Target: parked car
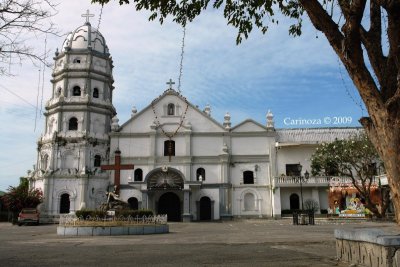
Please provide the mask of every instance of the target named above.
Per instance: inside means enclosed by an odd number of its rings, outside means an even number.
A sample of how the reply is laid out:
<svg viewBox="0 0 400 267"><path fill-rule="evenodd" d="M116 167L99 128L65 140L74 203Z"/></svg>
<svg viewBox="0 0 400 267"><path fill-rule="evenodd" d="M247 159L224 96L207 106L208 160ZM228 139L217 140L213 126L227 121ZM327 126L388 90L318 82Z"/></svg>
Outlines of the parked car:
<svg viewBox="0 0 400 267"><path fill-rule="evenodd" d="M40 213L34 208L25 208L19 213L18 218L18 225L20 226L23 224L34 223L32 224L39 225L39 219Z"/></svg>

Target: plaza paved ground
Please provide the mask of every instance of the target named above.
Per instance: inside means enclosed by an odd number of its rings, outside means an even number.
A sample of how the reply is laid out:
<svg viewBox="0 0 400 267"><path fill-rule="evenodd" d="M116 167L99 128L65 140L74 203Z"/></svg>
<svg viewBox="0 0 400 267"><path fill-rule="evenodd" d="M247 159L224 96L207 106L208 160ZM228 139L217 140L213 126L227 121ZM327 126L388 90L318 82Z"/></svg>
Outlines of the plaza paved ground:
<svg viewBox="0 0 400 267"><path fill-rule="evenodd" d="M393 223L362 222L354 223L335 223L319 222L313 226L293 226L288 218L280 220L248 220L227 222L191 223L170 223L170 234L154 235L99 237L61 237L56 235L56 225L24 226L19 227L6 223L0 223L0 266L348 266L336 261L335 241L333 235L334 228L362 228L375 227L382 228L389 233L400 233L400 228Z"/></svg>

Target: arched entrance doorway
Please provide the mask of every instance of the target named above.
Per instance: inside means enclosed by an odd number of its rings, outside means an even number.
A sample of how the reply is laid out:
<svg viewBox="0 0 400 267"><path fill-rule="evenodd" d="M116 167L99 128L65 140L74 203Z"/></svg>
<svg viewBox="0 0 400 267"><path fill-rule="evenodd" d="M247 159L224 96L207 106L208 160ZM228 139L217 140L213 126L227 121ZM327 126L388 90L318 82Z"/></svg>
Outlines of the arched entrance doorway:
<svg viewBox="0 0 400 267"><path fill-rule="evenodd" d="M202 197L200 200L200 220L211 220L211 201L209 197Z"/></svg>
<svg viewBox="0 0 400 267"><path fill-rule="evenodd" d="M181 221L181 209L180 200L178 196L174 193L170 192L166 192L168 193L165 193L159 198L157 212L159 214L167 214L168 216L168 221Z"/></svg>
<svg viewBox="0 0 400 267"><path fill-rule="evenodd" d="M299 196L296 194L294 193L290 195L290 209L293 210L298 210L300 207Z"/></svg>
<svg viewBox="0 0 400 267"><path fill-rule="evenodd" d="M138 199L134 197L132 197L128 199L128 204L129 202L130 209L134 210L138 210Z"/></svg>
<svg viewBox="0 0 400 267"><path fill-rule="evenodd" d="M60 214L70 213L70 198L69 194L65 193L61 195L60 202Z"/></svg>

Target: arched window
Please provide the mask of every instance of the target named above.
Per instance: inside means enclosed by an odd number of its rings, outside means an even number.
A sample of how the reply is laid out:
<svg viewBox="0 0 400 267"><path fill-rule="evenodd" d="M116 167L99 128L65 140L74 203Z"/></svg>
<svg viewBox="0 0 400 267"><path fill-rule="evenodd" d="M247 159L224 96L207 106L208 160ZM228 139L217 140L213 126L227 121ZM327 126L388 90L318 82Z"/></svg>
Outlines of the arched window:
<svg viewBox="0 0 400 267"><path fill-rule="evenodd" d="M99 98L99 89L98 88L94 88L93 91L93 98Z"/></svg>
<svg viewBox="0 0 400 267"><path fill-rule="evenodd" d="M137 182L143 181L143 173L142 169L138 168L140 169L136 169L134 172L134 181L138 181Z"/></svg>
<svg viewBox="0 0 400 267"><path fill-rule="evenodd" d="M246 171L244 172L243 173L243 183L246 184L254 184L254 176L253 171Z"/></svg>
<svg viewBox="0 0 400 267"><path fill-rule="evenodd" d="M244 210L247 211L254 211L255 209L255 199L254 194L250 193L246 193L244 196Z"/></svg>
<svg viewBox="0 0 400 267"><path fill-rule="evenodd" d="M73 117L69 120L68 129L69 130L74 131L78 130L78 122L77 118Z"/></svg>
<svg viewBox="0 0 400 267"><path fill-rule="evenodd" d="M70 198L69 194L65 193L61 195L60 202L60 214L70 213Z"/></svg>
<svg viewBox="0 0 400 267"><path fill-rule="evenodd" d="M168 106L167 111L167 115L175 115L175 105L171 103L169 103Z"/></svg>
<svg viewBox="0 0 400 267"><path fill-rule="evenodd" d="M197 181L204 181L206 177L205 169L203 168L198 168L196 172L196 177Z"/></svg>
<svg viewBox="0 0 400 267"><path fill-rule="evenodd" d="M134 197L132 197L128 199L128 202L131 210L138 210L138 199Z"/></svg>
<svg viewBox="0 0 400 267"><path fill-rule="evenodd" d="M175 141L171 140L166 140L164 143L164 156L175 156Z"/></svg>
<svg viewBox="0 0 400 267"><path fill-rule="evenodd" d="M78 86L74 86L73 89L73 96L81 96L81 88Z"/></svg>
<svg viewBox="0 0 400 267"><path fill-rule="evenodd" d="M99 155L95 155L94 160L94 167L100 167L101 165L101 156Z"/></svg>
<svg viewBox="0 0 400 267"><path fill-rule="evenodd" d="M299 196L296 194L294 193L290 195L290 209L293 210L298 210L300 207Z"/></svg>

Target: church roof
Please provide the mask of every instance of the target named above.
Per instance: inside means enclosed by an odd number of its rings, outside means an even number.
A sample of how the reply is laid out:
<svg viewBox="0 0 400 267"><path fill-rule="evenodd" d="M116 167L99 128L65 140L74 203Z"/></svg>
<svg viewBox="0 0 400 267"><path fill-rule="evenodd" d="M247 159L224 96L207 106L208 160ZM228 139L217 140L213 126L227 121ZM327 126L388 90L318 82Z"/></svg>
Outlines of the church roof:
<svg viewBox="0 0 400 267"><path fill-rule="evenodd" d="M152 109L152 106L155 105L165 97L169 95L173 95L179 98L183 101L187 102L189 107L196 111L200 114L205 117L219 128L224 131L226 130L223 125L201 110L196 106L191 103L184 97L178 92L171 88L170 88L166 90L165 90L162 95L161 95L152 101L153 102L139 112L133 117L132 117L125 122L125 123L121 125L121 129L130 123L130 122L138 117L145 112L150 109Z"/></svg>
<svg viewBox="0 0 400 267"><path fill-rule="evenodd" d="M364 131L362 128L358 127L346 128L310 128L288 129L280 129L276 131L277 135L277 142L282 143L292 143L313 144L325 142L331 142L337 139L346 139L352 136L360 133Z"/></svg>
<svg viewBox="0 0 400 267"><path fill-rule="evenodd" d="M231 130L232 131L240 130L241 127L247 124L257 126L255 127L260 128L256 130L259 131L267 131L268 129L268 128L258 122L253 120L249 118L245 120L233 127Z"/></svg>
<svg viewBox="0 0 400 267"><path fill-rule="evenodd" d="M99 52L103 54L109 54L109 52L105 39L101 33L96 29L91 26L90 22L86 22L86 23L68 34L63 44L62 49L63 52L73 50L83 50L90 49Z"/></svg>

